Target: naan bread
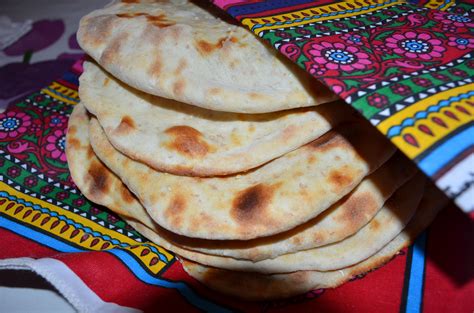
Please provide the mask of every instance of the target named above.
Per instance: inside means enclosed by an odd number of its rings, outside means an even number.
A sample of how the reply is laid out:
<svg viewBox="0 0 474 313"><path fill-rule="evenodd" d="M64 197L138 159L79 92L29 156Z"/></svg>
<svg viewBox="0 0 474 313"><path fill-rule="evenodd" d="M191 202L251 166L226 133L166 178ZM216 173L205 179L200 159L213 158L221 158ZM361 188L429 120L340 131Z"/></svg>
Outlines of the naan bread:
<svg viewBox="0 0 474 313"><path fill-rule="evenodd" d="M66 140L66 153L68 162L68 166L73 180L85 197L94 202L108 208L116 213L129 218L134 218L140 215L140 222L150 227L154 227L154 223L136 198L126 187L118 177L113 173L97 158L90 145L89 134L88 128L90 118L81 102L74 107L69 119Z"/></svg>
<svg viewBox="0 0 474 313"><path fill-rule="evenodd" d="M422 174L418 174L404 186L400 188L369 223L353 235L339 242L316 248L283 255L270 259L254 262L204 254L184 249L174 246L165 246L162 238L147 227L130 220L130 225L149 239L183 257L202 264L214 267L244 272L273 273L286 273L304 270L311 270L326 271L335 270L350 266L368 258L379 250L399 234L414 214L423 194L425 179Z"/></svg>
<svg viewBox="0 0 474 313"><path fill-rule="evenodd" d="M415 172L415 168L408 159L398 154L393 157L374 173L367 177L350 193L316 218L285 232L268 237L245 241L235 240L205 240L180 236L167 231L156 224L150 228L149 223L145 225L155 232L160 239L159 244L171 250L176 251L176 247L211 255L224 256L240 259L255 261L274 258L281 255L298 251L314 248L340 241L355 233L369 221L382 207L384 203L400 185L404 184ZM141 216L144 211L137 211L138 214L132 217L137 221L148 221L149 215Z"/></svg>
<svg viewBox="0 0 474 313"><path fill-rule="evenodd" d="M96 116L110 141L119 151L158 170L180 175L201 176L225 175L245 171L256 167L297 148L319 137L328 131L343 118L349 118L354 111L341 101L317 107L262 114L241 114L221 112L204 109L137 91L121 83L93 63L85 62L84 72L80 78L80 96L89 111Z"/></svg>
<svg viewBox="0 0 474 313"><path fill-rule="evenodd" d="M346 125L337 132L333 131L306 145L258 168L240 175L215 178L200 178L174 175L156 171L145 165L128 158L114 149L108 141L97 120L93 119L90 125L91 144L96 154L128 187L138 198L155 222L166 229L185 236L208 239L250 239L280 233L305 222L319 214L356 187L364 177L385 162L394 152L393 146L367 124L363 123Z"/></svg>
<svg viewBox="0 0 474 313"><path fill-rule="evenodd" d="M275 257L284 254L316 247L338 241L354 233L372 218L396 189L414 174L415 168L410 161L399 154L393 157L379 169L365 179L348 195L335 204L318 218L312 220L287 232L270 237L246 241L212 240L202 240L177 235L166 230L154 223L136 198L128 190L115 174L105 167L92 151L88 134L89 116L80 103L74 110L70 120L70 130L67 147L68 160L73 179L86 197L95 202L109 208L113 211L127 218L135 219L153 230L164 240L167 247L177 246L194 251L256 261Z"/></svg>
<svg viewBox="0 0 474 313"><path fill-rule="evenodd" d="M77 36L80 46L102 66L113 75L129 85L144 92L213 110L229 112L254 113L270 112L292 108L312 106L338 99L335 95L308 74L243 28L223 21L194 3L183 0L173 1L137 1L133 3L129 1L118 2L103 9L94 11L81 19Z"/></svg>
<svg viewBox="0 0 474 313"><path fill-rule="evenodd" d="M184 259L181 260L184 268L187 273L213 290L247 300L266 300L289 297L315 289L336 287L359 275L364 274L377 268L390 261L398 251L412 244L418 234L429 225L446 202L446 198L434 187L430 187L426 193L415 215L405 229L388 244L371 257L355 265L335 271L299 271L294 273L269 275L247 272L236 272L204 266Z"/></svg>
<svg viewBox="0 0 474 313"><path fill-rule="evenodd" d="M212 255L223 256L254 261L274 258L281 255L322 246L340 241L355 233L372 219L383 206L385 202L395 191L415 174L416 169L412 162L399 154L397 154L376 171L364 179L354 190L317 217L288 231L268 237L244 241L215 240L211 241L201 240L176 235L171 236L156 225L150 228L164 239L185 249ZM136 220L141 221L141 217L135 216Z"/></svg>

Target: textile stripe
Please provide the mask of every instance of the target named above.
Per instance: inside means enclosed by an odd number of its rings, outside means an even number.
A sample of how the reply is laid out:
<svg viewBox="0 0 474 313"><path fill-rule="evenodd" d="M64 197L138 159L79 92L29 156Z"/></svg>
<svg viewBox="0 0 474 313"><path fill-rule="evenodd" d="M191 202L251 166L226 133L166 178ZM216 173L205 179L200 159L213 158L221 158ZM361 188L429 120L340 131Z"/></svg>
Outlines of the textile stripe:
<svg viewBox="0 0 474 313"><path fill-rule="evenodd" d="M147 267L155 274L157 274L166 268L167 264L175 258L172 254L157 245L150 243L140 243L118 232L111 230L84 217L44 201L19 192L3 182L0 183L0 212L24 223L48 233L59 238L63 241L68 242L84 249L97 251L111 249L117 247L128 250L132 253L145 264L151 264ZM146 249L148 254L142 254Z"/></svg>
<svg viewBox="0 0 474 313"><path fill-rule="evenodd" d="M391 0L387 0L382 2L373 0L367 0L363 3L356 1L347 1L339 3L336 5L332 4L288 13L261 18L246 18L242 19L241 23L246 26L258 35L261 31L272 29L284 28L295 26L303 25L317 21L322 21L354 16L360 15L362 10L365 13L373 12L384 8L399 4L405 3L405 1ZM287 16L287 15L289 15L289 21Z"/></svg>
<svg viewBox="0 0 474 313"><path fill-rule="evenodd" d="M151 275L129 254L125 251L120 249L113 249L103 251L114 255L124 263L138 279L146 283L165 288L175 289L191 304L205 311L222 312L230 312L230 311L200 297L190 288L185 283L168 281ZM58 251L67 253L74 252L84 252L88 250L75 247L66 242L61 241L44 233L36 231L29 227L8 219L0 215L0 227L4 228L29 239L49 247L50 248Z"/></svg>
<svg viewBox="0 0 474 313"><path fill-rule="evenodd" d="M425 231L417 238L414 245L410 248L412 255L410 267L410 271L408 279L408 287L405 310L402 307L402 312L411 313L415 313L422 312L423 287L424 287L425 259L425 252L426 246L427 236Z"/></svg>
<svg viewBox="0 0 474 313"><path fill-rule="evenodd" d="M440 143L423 158L418 163L419 166L427 175L432 176L460 155L465 151L473 147L474 143L474 138L471 137L474 130L474 126L471 122L467 127L461 128L459 132L455 133L449 140Z"/></svg>

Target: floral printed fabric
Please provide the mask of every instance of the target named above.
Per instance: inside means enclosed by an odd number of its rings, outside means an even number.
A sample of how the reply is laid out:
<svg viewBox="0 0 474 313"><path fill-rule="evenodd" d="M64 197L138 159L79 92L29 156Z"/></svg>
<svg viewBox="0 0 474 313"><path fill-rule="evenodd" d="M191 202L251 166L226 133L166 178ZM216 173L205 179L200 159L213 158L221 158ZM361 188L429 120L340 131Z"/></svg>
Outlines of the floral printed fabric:
<svg viewBox="0 0 474 313"><path fill-rule="evenodd" d="M466 3L451 1L420 1L419 6L400 0L296 1L235 1L215 0L215 4L228 12L251 30L312 75L328 86L356 109L384 134L429 176L462 208L467 211L473 210L474 179L470 173L474 160L472 156L474 131L472 120L474 113L474 64L473 60L474 34L474 7Z"/></svg>

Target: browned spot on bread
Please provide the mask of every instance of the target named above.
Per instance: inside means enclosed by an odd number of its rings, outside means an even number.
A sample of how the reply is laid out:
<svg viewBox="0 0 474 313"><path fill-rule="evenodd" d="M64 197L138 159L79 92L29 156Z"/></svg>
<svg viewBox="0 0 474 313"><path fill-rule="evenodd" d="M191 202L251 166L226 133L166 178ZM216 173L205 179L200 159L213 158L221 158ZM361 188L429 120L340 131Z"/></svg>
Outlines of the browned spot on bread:
<svg viewBox="0 0 474 313"><path fill-rule="evenodd" d="M231 140L234 145L239 146L243 143L241 143L241 138L236 132L232 132L231 135Z"/></svg>
<svg viewBox="0 0 474 313"><path fill-rule="evenodd" d="M69 126L67 131L69 135L73 135L77 133L77 127L73 125Z"/></svg>
<svg viewBox="0 0 474 313"><path fill-rule="evenodd" d="M124 201L125 202L130 204L131 203L136 199L134 196L127 187L122 184L122 186L118 189L120 189L120 193L121 197Z"/></svg>
<svg viewBox="0 0 474 313"><path fill-rule="evenodd" d="M276 186L269 186L262 184L258 184L241 191L240 191L233 201L231 215L237 222L245 224L248 223L255 223L264 218L266 209L271 202Z"/></svg>
<svg viewBox="0 0 474 313"><path fill-rule="evenodd" d="M69 148L76 149L80 148L81 144L80 141L75 138L73 138L69 137L67 143L67 147Z"/></svg>
<svg viewBox="0 0 474 313"><path fill-rule="evenodd" d="M160 73L162 69L162 65L160 57L156 56L155 56L156 58L148 69L147 73L151 75L149 76L155 77L159 76Z"/></svg>
<svg viewBox="0 0 474 313"><path fill-rule="evenodd" d="M146 18L148 22L157 27L162 28L168 27L176 24L175 22L167 20L166 16L163 14L161 14L157 16L149 15L147 15Z"/></svg>
<svg viewBox="0 0 474 313"><path fill-rule="evenodd" d="M370 223L370 228L374 231L376 231L381 227L380 222L379 222L375 219L373 219Z"/></svg>
<svg viewBox="0 0 474 313"><path fill-rule="evenodd" d="M188 64L186 60L185 59L181 59L179 62L178 66L174 72L175 75L178 76L180 75L187 66Z"/></svg>
<svg viewBox="0 0 474 313"><path fill-rule="evenodd" d="M165 133L173 137L172 141L168 143L168 147L174 150L183 155L191 157L203 157L208 153L210 148L206 141L202 138L202 134L197 130L191 127L187 126L174 126L167 129Z"/></svg>
<svg viewBox="0 0 474 313"><path fill-rule="evenodd" d="M121 0L122 3L129 4L138 3L141 1L137 0Z"/></svg>
<svg viewBox="0 0 474 313"><path fill-rule="evenodd" d="M182 96L186 85L184 80L180 79L178 79L173 85L173 91L174 95L178 96L178 97Z"/></svg>
<svg viewBox="0 0 474 313"><path fill-rule="evenodd" d="M315 232L313 236L313 240L314 244L319 244L325 241L326 239L324 235L320 232Z"/></svg>
<svg viewBox="0 0 474 313"><path fill-rule="evenodd" d="M166 219L168 219L170 224L175 227L179 227L181 225L183 217L184 212L186 209L186 202L185 198L181 195L179 194L175 194L171 199L171 200L168 206L165 210L164 215Z"/></svg>
<svg viewBox="0 0 474 313"><path fill-rule="evenodd" d="M316 157L314 155L310 155L308 158L308 163L310 164L314 164L316 161Z"/></svg>
<svg viewBox="0 0 474 313"><path fill-rule="evenodd" d="M132 130L136 129L136 126L134 121L130 116L126 115L121 119L121 120L120 124L118 126L115 131L119 133L127 133L131 131Z"/></svg>
<svg viewBox="0 0 474 313"><path fill-rule="evenodd" d="M96 47L104 44L104 38L107 38L111 36L116 20L117 20L115 16L106 15L108 16L99 16L86 19L81 24L80 29L78 34L87 45L91 47Z"/></svg>
<svg viewBox="0 0 474 313"><path fill-rule="evenodd" d="M117 17L124 18L132 18L140 16L148 16L148 14L146 13L137 12L133 13L122 13L116 14Z"/></svg>
<svg viewBox="0 0 474 313"><path fill-rule="evenodd" d="M327 152L325 151L331 150L338 147L347 147L348 145L347 141L341 136L334 132L330 132L326 134L308 144L308 147L315 149L322 152Z"/></svg>
<svg viewBox="0 0 474 313"><path fill-rule="evenodd" d="M107 45L106 49L105 49L100 57L100 59L99 63L102 64L111 64L115 63L115 61L120 52L122 45L126 40L128 36L128 34L124 32L123 32L112 39L109 45Z"/></svg>
<svg viewBox="0 0 474 313"><path fill-rule="evenodd" d="M90 159L94 157L96 157L95 153L92 148L90 144L87 148L87 157Z"/></svg>
<svg viewBox="0 0 474 313"><path fill-rule="evenodd" d="M366 215L376 211L378 208L377 202L373 196L369 192L365 192L360 194L354 194L347 196L346 200L343 204L343 210L344 214L341 214L338 219L345 225L348 231L353 229L365 221Z"/></svg>
<svg viewBox="0 0 474 313"><path fill-rule="evenodd" d="M196 43L196 47L199 53L203 55L208 55L223 47L224 42L228 39L226 38L221 38L215 43L211 43L207 41L203 40L198 40Z"/></svg>
<svg viewBox="0 0 474 313"><path fill-rule="evenodd" d="M348 185L352 183L354 179L350 174L344 172L344 171L337 169L339 170L332 170L329 174L328 181L329 179L330 184L338 188L343 188Z"/></svg>
<svg viewBox="0 0 474 313"><path fill-rule="evenodd" d="M219 95L221 93L221 89L217 88L210 88L208 92L210 93L208 94L212 96Z"/></svg>
<svg viewBox="0 0 474 313"><path fill-rule="evenodd" d="M296 246L300 245L302 241L300 237L298 236L294 237L291 240L292 244Z"/></svg>
<svg viewBox="0 0 474 313"><path fill-rule="evenodd" d="M89 168L88 169L88 173L92 180L90 190L93 195L99 196L105 194L110 190L111 184L110 177L110 173L104 165L97 161L93 160Z"/></svg>
<svg viewBox="0 0 474 313"><path fill-rule="evenodd" d="M103 82L103 85L104 87L108 85L110 81L111 80L107 77L106 77Z"/></svg>
<svg viewBox="0 0 474 313"><path fill-rule="evenodd" d="M257 101L262 99L265 97L262 94L253 92L250 92L249 95L250 99L255 100L253 101Z"/></svg>

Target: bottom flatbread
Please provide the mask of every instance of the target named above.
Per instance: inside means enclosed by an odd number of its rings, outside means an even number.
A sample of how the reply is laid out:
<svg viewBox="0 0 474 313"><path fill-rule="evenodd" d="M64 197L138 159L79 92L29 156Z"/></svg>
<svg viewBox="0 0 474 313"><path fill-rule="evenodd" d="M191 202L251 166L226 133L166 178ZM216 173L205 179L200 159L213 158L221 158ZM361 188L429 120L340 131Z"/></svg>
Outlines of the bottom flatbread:
<svg viewBox="0 0 474 313"><path fill-rule="evenodd" d="M213 290L247 300L266 300L289 297L315 289L336 287L359 275L364 274L383 265L392 259L397 252L411 244L419 233L423 231L434 219L439 211L447 202L447 198L431 185L426 191L414 217L403 231L378 252L369 258L355 265L337 271L300 271L292 273L267 275L249 272L237 272L209 267L183 259L181 260L187 273Z"/></svg>

